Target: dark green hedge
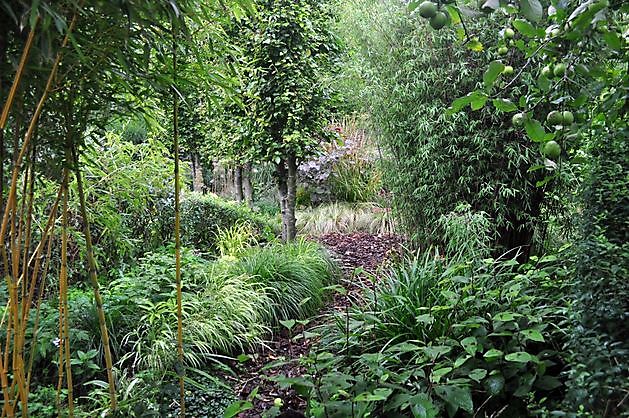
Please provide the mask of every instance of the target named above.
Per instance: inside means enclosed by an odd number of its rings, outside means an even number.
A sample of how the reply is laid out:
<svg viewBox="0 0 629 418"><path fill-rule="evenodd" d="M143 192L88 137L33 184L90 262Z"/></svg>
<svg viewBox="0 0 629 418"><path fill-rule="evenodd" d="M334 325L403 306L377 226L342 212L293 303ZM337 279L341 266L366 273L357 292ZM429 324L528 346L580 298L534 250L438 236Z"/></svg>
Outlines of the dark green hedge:
<svg viewBox="0 0 629 418"><path fill-rule="evenodd" d="M275 235L274 227L268 218L253 211L246 206L224 200L214 195L191 194L182 199L181 210L181 224L182 238L184 245L192 247L205 252L215 252L214 246L217 232L221 229L228 228L239 222L250 222L256 229L262 241Z"/></svg>
<svg viewBox="0 0 629 418"><path fill-rule="evenodd" d="M629 130L625 126L624 130L602 134L592 146L589 176L583 191L582 239L577 246L577 257L575 265L574 328L571 338L574 356L569 404L583 405L589 410L608 416L621 416L629 411L629 402L626 398L629 387L629 267Z"/></svg>

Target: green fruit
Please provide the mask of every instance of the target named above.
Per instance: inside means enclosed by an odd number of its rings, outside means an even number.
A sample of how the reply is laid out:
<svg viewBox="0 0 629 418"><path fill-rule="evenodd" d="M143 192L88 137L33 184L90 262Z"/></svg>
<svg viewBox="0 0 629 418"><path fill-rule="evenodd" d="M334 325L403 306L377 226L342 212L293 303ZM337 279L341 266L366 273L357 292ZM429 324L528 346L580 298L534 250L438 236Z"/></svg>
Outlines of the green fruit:
<svg viewBox="0 0 629 418"><path fill-rule="evenodd" d="M564 126L568 126L572 124L574 121L574 117L571 111L563 111L562 114L562 123Z"/></svg>
<svg viewBox="0 0 629 418"><path fill-rule="evenodd" d="M565 64L561 63L558 64L554 66L553 72L554 76L559 77L561 77L565 75L566 71L567 68Z"/></svg>
<svg viewBox="0 0 629 418"><path fill-rule="evenodd" d="M434 17L437 13L438 8L436 4L430 1L425 1L420 4L419 9L419 13L422 17L426 18L430 18Z"/></svg>
<svg viewBox="0 0 629 418"><path fill-rule="evenodd" d="M505 66L503 70L503 74L508 75L509 75L513 74L514 70L512 66Z"/></svg>
<svg viewBox="0 0 629 418"><path fill-rule="evenodd" d="M503 47L499 47L497 51L499 55L506 55L508 52L508 48L505 46L501 46Z"/></svg>
<svg viewBox="0 0 629 418"><path fill-rule="evenodd" d="M555 141L551 140L544 145L543 149L543 153L547 158L551 159L555 159L559 157L561 153L561 148L559 144Z"/></svg>
<svg viewBox="0 0 629 418"><path fill-rule="evenodd" d="M504 34L503 34L506 39L510 39L514 37L515 36L515 32L511 28L507 28L504 30Z"/></svg>
<svg viewBox="0 0 629 418"><path fill-rule="evenodd" d="M563 121L563 116L561 112L557 111L551 111L547 116L546 120L549 124L553 126L562 125Z"/></svg>
<svg viewBox="0 0 629 418"><path fill-rule="evenodd" d="M551 78L553 75L553 71L551 66L550 65L544 66L541 71L541 74L547 78Z"/></svg>
<svg viewBox="0 0 629 418"><path fill-rule="evenodd" d="M438 30L445 26L447 22L447 18L444 12L437 12L436 15L431 18L430 18L429 22L432 28L436 30Z"/></svg>
<svg viewBox="0 0 629 418"><path fill-rule="evenodd" d="M523 126L526 119L526 114L524 113L516 113L512 118L512 122L513 126L517 127L521 127Z"/></svg>

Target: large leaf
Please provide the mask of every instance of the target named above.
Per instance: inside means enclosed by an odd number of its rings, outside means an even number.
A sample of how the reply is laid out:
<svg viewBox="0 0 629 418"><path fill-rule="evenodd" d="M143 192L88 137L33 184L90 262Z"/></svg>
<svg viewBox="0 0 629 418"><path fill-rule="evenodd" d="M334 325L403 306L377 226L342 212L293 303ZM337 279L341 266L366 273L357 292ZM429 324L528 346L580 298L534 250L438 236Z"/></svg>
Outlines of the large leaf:
<svg viewBox="0 0 629 418"><path fill-rule="evenodd" d="M473 405L471 393L471 389L467 387L447 385L445 386L439 386L435 389L435 393L447 403L454 407L454 409L461 409L469 413L473 413Z"/></svg>
<svg viewBox="0 0 629 418"><path fill-rule="evenodd" d="M493 99L493 104L495 108L504 112L512 112L517 110L518 109L516 105L509 100L507 99Z"/></svg>
<svg viewBox="0 0 629 418"><path fill-rule="evenodd" d="M541 20L543 16L543 9L541 3L537 0L520 0L520 11L523 16L532 21L536 22Z"/></svg>
<svg viewBox="0 0 629 418"><path fill-rule="evenodd" d="M544 141L546 133L541 123L534 119L527 119L525 123L525 129L529 138L535 142L540 142Z"/></svg>
<svg viewBox="0 0 629 418"><path fill-rule="evenodd" d="M542 38L545 36L545 32L543 29L535 27L535 26L523 19L516 19L513 23L513 27L525 36L529 37L533 37Z"/></svg>
<svg viewBox="0 0 629 418"><path fill-rule="evenodd" d="M504 64L498 61L492 61L489 65L483 76L484 85L487 89L491 88L498 77L502 72L506 66Z"/></svg>

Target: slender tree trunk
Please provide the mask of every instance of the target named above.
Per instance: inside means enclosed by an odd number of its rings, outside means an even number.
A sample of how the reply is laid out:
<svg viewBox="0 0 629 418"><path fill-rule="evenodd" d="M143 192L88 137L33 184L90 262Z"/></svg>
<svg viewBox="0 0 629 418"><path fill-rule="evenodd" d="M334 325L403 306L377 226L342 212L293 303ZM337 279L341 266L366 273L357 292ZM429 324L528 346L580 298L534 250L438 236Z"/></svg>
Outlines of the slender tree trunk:
<svg viewBox="0 0 629 418"><path fill-rule="evenodd" d="M244 165L243 170L243 187L244 197L246 202L249 207L253 207L253 189L251 179L252 168L252 164L249 162Z"/></svg>
<svg viewBox="0 0 629 418"><path fill-rule="evenodd" d="M283 242L288 242L288 232L287 225L288 211L287 207L288 197L288 171L285 162L282 160L277 166L277 171L278 191L280 203L282 228L281 229L281 237Z"/></svg>
<svg viewBox="0 0 629 418"><path fill-rule="evenodd" d="M285 242L293 241L296 237L296 218L295 214L296 198L297 174L297 164L295 155L289 155L285 161L281 161L277 168L278 180L278 188L281 206L282 226L282 240Z"/></svg>
<svg viewBox="0 0 629 418"><path fill-rule="evenodd" d="M293 154L288 156L287 164L288 168L287 195L287 233L289 241L293 241L296 237L296 217L295 213L296 203L297 179L297 163L296 156Z"/></svg>
<svg viewBox="0 0 629 418"><path fill-rule="evenodd" d="M193 191L197 192L202 193L204 188L203 172L203 168L200 162L199 154L194 153L191 158L193 170L193 180L192 184L193 188Z"/></svg>
<svg viewBox="0 0 629 418"><path fill-rule="evenodd" d="M236 191L236 200L240 203L242 203L244 199L243 186L243 167L241 166L237 166L234 170L235 178L235 182L234 180Z"/></svg>

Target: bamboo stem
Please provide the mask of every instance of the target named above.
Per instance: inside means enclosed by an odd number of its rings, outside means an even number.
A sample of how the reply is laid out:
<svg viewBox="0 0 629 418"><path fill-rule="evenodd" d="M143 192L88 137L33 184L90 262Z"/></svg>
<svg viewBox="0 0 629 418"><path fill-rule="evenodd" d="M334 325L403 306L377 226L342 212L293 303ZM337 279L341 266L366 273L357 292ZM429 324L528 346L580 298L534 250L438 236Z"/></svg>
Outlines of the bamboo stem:
<svg viewBox="0 0 629 418"><path fill-rule="evenodd" d="M51 253L54 234L54 227L48 238L48 247L46 257L46 263L44 264L44 268L42 272L42 280L39 288L37 301L36 314L33 330L33 336L31 342L31 347L27 371L27 376L26 385L27 391L30 391L30 385L35 354L38 341L39 331L39 326L41 307L41 303L43 296L45 286L44 281L47 275L51 261Z"/></svg>
<svg viewBox="0 0 629 418"><path fill-rule="evenodd" d="M177 298L177 339L178 361L181 369L178 373L179 377L180 399L180 417L185 417L185 394L184 379L185 375L183 343L183 323L181 265L180 213L180 184L179 179L180 175L179 158L178 109L179 105L178 92L176 91L177 73L177 54L176 35L173 23L173 126L174 167L175 185L175 223L174 227L175 243L176 290Z"/></svg>
<svg viewBox="0 0 629 418"><path fill-rule="evenodd" d="M62 230L61 263L59 283L59 296L64 316L60 318L63 337L59 343L64 345L63 349L65 356L64 360L65 364L66 379L68 395L68 409L69 417L73 418L74 414L73 407L73 386L71 364L69 327L68 290L68 266L67 259L68 237L68 228L69 224L68 213L68 197L69 193L68 186L68 179L69 175L67 165L67 157L64 171L62 209Z"/></svg>
<svg viewBox="0 0 629 418"><path fill-rule="evenodd" d="M60 49L57 53L47 80L45 88L30 121L22 146L14 164L12 176L4 214L0 228L0 242L4 242L4 240L10 216L10 209L16 197L16 189L22 160L27 151L44 106L52 88L64 50L67 45L78 18L78 12L75 12L61 45ZM0 246L3 258L6 259L6 250L4 246Z"/></svg>
<svg viewBox="0 0 629 418"><path fill-rule="evenodd" d="M91 235L89 220L86 207L86 201L78 157L75 145L72 150L79 198L80 202L80 211L84 226L83 230L86 244L86 254L88 262L89 274L90 280L93 288L95 301L96 305L102 342L104 350L105 362L109 386L110 402L112 411L117 411L117 403L115 381L113 375L113 363L111 353L109 337L99 285Z"/></svg>
<svg viewBox="0 0 629 418"><path fill-rule="evenodd" d="M24 71L26 64L33 42L36 28L40 18L38 17L34 25L31 29L21 56L20 62L8 96L3 108L0 118L0 131L5 128L9 113Z"/></svg>

